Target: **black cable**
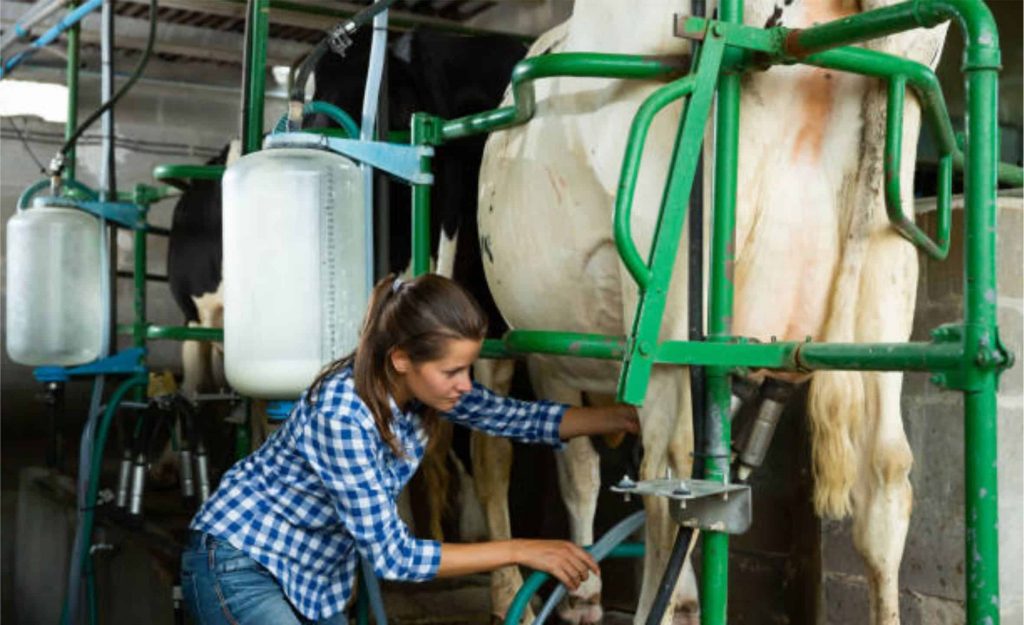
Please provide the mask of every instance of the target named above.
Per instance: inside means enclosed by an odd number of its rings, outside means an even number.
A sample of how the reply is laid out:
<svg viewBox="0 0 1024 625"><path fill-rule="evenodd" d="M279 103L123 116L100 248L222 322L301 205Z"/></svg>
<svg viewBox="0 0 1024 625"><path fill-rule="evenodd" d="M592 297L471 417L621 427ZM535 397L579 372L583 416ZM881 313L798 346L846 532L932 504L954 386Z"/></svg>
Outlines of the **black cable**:
<svg viewBox="0 0 1024 625"><path fill-rule="evenodd" d="M694 530L690 528L680 527L675 540L664 575L661 580L650 612L646 621L646 625L659 625L661 621L677 581L689 547Z"/></svg>
<svg viewBox="0 0 1024 625"><path fill-rule="evenodd" d="M141 57L132 74L110 100L104 103L87 118L64 143L55 157L56 165L55 170L49 173L55 175L60 174L64 167L64 159L67 153L86 129L111 107L131 88L141 75L146 66L151 55L155 40L157 21L157 0L150 0L149 11L149 31L146 46Z"/></svg>
<svg viewBox="0 0 1024 625"><path fill-rule="evenodd" d="M702 151L698 159L690 195L688 275L689 341L705 341L703 329L703 278L704 222L703 218L704 202L703 178L704 160ZM705 465L705 420L706 412L705 389L705 368L700 366L690 366L689 371L691 391L694 460L692 468L692 477L700 479L704 477ZM691 72L695 72L700 51L699 42L692 41ZM703 0L692 0L691 9L693 15L703 17L705 9Z"/></svg>
<svg viewBox="0 0 1024 625"><path fill-rule="evenodd" d="M17 126L13 118L9 120L9 121L17 136L32 159L39 168L41 173L45 175L47 174L47 169L37 157L31 149L25 137L22 132Z"/></svg>
<svg viewBox="0 0 1024 625"><path fill-rule="evenodd" d="M239 130L239 135L244 147L248 134L248 130L250 110L250 83L251 83L249 66L252 46L252 24L253 0L246 0L243 43L241 98L241 114Z"/></svg>
<svg viewBox="0 0 1024 625"><path fill-rule="evenodd" d="M380 0L346 20L341 22L329 30L326 35L303 62L297 73L297 79L293 84L288 98L292 101L304 102L305 89L310 73L329 48L343 57L345 49L351 44L351 35L361 26L370 21L379 13L391 6L396 0Z"/></svg>

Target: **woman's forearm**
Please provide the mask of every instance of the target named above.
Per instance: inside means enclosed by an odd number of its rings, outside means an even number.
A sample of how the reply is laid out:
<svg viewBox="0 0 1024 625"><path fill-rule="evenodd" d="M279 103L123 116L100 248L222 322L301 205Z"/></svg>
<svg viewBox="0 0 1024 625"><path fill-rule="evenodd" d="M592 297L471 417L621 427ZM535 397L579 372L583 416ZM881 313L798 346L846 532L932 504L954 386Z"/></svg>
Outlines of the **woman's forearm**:
<svg viewBox="0 0 1024 625"><path fill-rule="evenodd" d="M591 573L599 575L599 568L594 558L580 547L568 541L533 539L516 539L512 540L465 544L441 543L441 559L437 577L449 577L491 571L506 566L519 564L548 573L574 591Z"/></svg>
<svg viewBox="0 0 1024 625"><path fill-rule="evenodd" d="M492 541L479 543L442 543L440 566L437 573L437 577L451 577L491 571L506 566L518 563L514 556L513 541Z"/></svg>
<svg viewBox="0 0 1024 625"><path fill-rule="evenodd" d="M639 421L635 407L624 404L615 404L610 406L592 407L569 407L563 416L559 429L559 437L566 440L577 436L625 433L639 433Z"/></svg>

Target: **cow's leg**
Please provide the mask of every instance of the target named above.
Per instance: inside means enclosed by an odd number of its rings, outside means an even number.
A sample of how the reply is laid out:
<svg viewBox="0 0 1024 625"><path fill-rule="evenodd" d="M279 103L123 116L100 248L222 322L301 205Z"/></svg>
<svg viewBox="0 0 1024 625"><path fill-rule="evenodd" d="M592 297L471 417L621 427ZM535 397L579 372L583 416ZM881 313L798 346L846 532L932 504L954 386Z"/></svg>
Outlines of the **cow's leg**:
<svg viewBox="0 0 1024 625"><path fill-rule="evenodd" d="M489 436L475 430L471 433L471 452L474 482L484 513L491 540L507 540L511 538L511 531L508 504L508 492L512 459L512 443L507 439ZM502 621L514 597L523 582L519 569L513 565L493 572L491 578L491 595L493 620ZM507 394L514 369L514 361L504 360L478 360L474 367L474 374L477 381L499 394ZM529 623L533 620L532 611L526 610L524 622Z"/></svg>
<svg viewBox="0 0 1024 625"><path fill-rule="evenodd" d="M571 539L579 545L589 545L594 543L593 525L600 486L599 457L588 437L577 437L569 440L563 452L556 454L556 460L560 490L568 513ZM575 591L571 591L559 609L559 616L565 621L571 623L598 623L603 615L601 604L601 579L591 573ZM534 358L528 361L532 386L538 397L573 405L581 405L582 392L562 382L547 362L541 359Z"/></svg>
<svg viewBox="0 0 1024 625"><path fill-rule="evenodd" d="M876 427L867 429L861 457L862 469L852 494L854 542L869 570L869 585L872 625L895 625L899 623L898 574L909 523L912 501L912 491L909 474L912 463L912 453L902 427L899 408L902 373L866 373L865 378L865 399L870 403L876 402L879 409Z"/></svg>
<svg viewBox="0 0 1024 625"><path fill-rule="evenodd" d="M864 421L859 452L861 467L852 495L855 543L869 569L873 625L894 625L899 623L898 576L912 505L912 490L909 475L912 464L912 453L904 430L900 408L902 372L871 372L862 374L864 385ZM908 339L911 332L917 280L917 252L888 227L881 217L883 213L880 201L874 211L880 216L866 256L857 309L857 342L902 342Z"/></svg>
<svg viewBox="0 0 1024 625"><path fill-rule="evenodd" d="M644 407L640 407L641 435L644 447L644 454L640 470L640 478L644 480L664 478L671 462L676 476L688 476L691 464L692 434L689 405L689 384L685 369L656 367L652 372ZM668 558L679 526L670 518L666 499L657 497L646 497L643 502L647 516L645 531L646 555L644 561L642 590L634 622L638 625L645 623L667 565ZM699 621L699 605L695 578L691 564L687 559L662 621L676 625L697 625Z"/></svg>

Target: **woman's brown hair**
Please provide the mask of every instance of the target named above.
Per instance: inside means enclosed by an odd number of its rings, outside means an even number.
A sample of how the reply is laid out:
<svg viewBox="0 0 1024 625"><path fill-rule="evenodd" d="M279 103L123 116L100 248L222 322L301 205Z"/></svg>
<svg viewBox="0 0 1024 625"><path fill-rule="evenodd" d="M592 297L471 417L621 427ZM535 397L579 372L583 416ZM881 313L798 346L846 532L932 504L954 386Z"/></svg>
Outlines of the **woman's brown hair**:
<svg viewBox="0 0 1024 625"><path fill-rule="evenodd" d="M435 274L425 274L405 282L392 274L378 282L373 289L357 347L351 354L328 365L314 381L307 395L307 402L315 403L324 380L351 365L356 393L369 407L381 437L397 456L403 456L391 427L393 418L388 400L397 375L393 368L390 355L394 349L402 349L415 364L443 357L447 342L453 339L481 340L486 336L487 318L473 297L454 281ZM436 412L429 408L423 416L429 433L437 419Z"/></svg>

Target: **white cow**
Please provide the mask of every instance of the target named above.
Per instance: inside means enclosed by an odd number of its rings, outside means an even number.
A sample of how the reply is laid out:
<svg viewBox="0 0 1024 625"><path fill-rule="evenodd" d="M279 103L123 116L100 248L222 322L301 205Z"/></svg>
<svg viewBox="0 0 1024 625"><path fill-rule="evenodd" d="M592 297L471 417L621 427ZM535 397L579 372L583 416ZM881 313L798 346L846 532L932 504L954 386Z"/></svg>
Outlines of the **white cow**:
<svg viewBox="0 0 1024 625"><path fill-rule="evenodd" d="M888 226L883 202L884 86L874 79L794 65L746 76L742 83L733 334L761 339L877 342L906 341L911 329L917 273L916 249ZM478 217L488 283L510 327L628 335L638 292L617 255L611 231L611 215L628 129L639 104L659 85L650 82L601 79L558 78L536 82L537 114L529 124L491 135L482 165ZM911 509L910 454L899 411L901 373L828 372L812 376L810 395L816 511L832 518L853 514L855 544L869 568L872 624L899 622L897 576ZM672 36L672 14L688 12L689 2L592 0L576 4L570 20L539 38L529 55L590 51L644 55L686 54L690 43ZM670 464L678 475L689 475L691 446L689 384L683 368L655 366L641 414L644 451L641 479L662 477ZM648 137L634 204L632 230L645 258L654 227L679 117L678 104L660 113ZM530 359L532 378L540 396L578 404L582 393L613 393L619 363L537 356ZM573 540L589 544L599 481L596 452L586 439L573 441L559 459L559 474L570 513ZM744 23L760 27L770 22L801 28L892 3L888 0L747 0ZM644 580L636 622L645 622L676 531L663 502L648 499ZM934 66L940 54L946 27L876 40L866 46ZM661 339L686 339L686 245L676 264ZM695 624L698 610L692 569L687 564L665 618ZM915 100L908 98L904 121L903 181L911 181L920 114ZM600 582L592 578L583 588L571 620L590 623L601 617L600 605L585 601L599 596ZM903 206L912 206L909 183L903 190ZM502 490L501 484L478 487L481 494ZM498 614L507 609L507 599L495 598Z"/></svg>

